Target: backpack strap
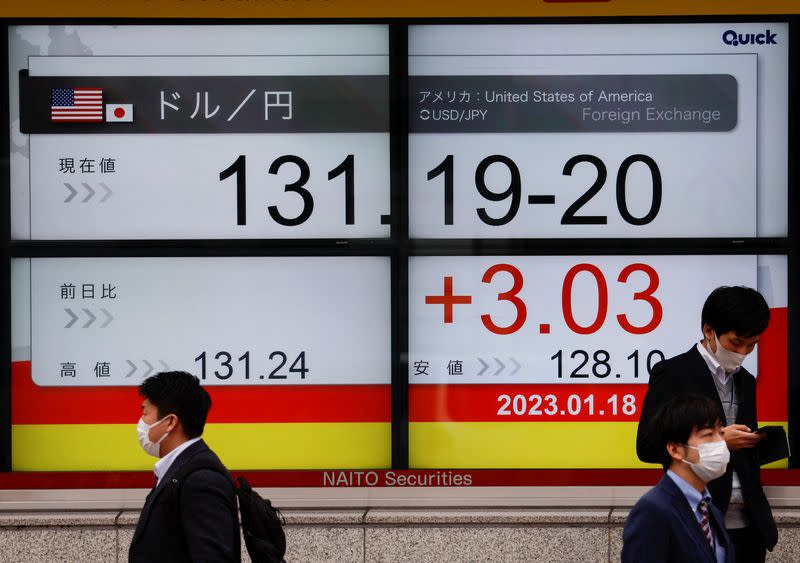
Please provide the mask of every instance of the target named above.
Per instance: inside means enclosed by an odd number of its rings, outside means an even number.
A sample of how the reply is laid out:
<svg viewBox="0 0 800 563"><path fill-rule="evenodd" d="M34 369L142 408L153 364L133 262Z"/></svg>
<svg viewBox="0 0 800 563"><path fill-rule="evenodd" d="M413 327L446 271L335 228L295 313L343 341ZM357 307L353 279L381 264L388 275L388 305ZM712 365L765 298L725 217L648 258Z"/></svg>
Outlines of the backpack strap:
<svg viewBox="0 0 800 563"><path fill-rule="evenodd" d="M238 497L236 484L232 477L225 467L208 460L197 460L191 459L176 470L174 474L168 477L169 481L165 485L165 490L162 491L163 502L167 503L172 511L176 522L181 522L181 517L180 494L185 481L192 473L202 470L209 470L214 471L223 475L229 480L234 490L235 504L235 509L238 523ZM185 543L186 539L181 528L182 541ZM238 528L236 534L238 538Z"/></svg>
<svg viewBox="0 0 800 563"><path fill-rule="evenodd" d="M188 477L193 473L200 470L211 470L226 476L232 484L235 492L236 485L232 478L225 468L207 460L195 460L191 459L176 470L173 474L163 477L169 481L164 485L165 488L161 494L165 501L179 510L179 504L180 494L183 484Z"/></svg>
<svg viewBox="0 0 800 563"><path fill-rule="evenodd" d="M226 468L220 464L215 463L211 461L202 459L199 460L191 459L177 469L175 473L171 477L172 482L181 485L189 475L199 470L212 470L225 476L231 483L236 490L236 484L232 477Z"/></svg>

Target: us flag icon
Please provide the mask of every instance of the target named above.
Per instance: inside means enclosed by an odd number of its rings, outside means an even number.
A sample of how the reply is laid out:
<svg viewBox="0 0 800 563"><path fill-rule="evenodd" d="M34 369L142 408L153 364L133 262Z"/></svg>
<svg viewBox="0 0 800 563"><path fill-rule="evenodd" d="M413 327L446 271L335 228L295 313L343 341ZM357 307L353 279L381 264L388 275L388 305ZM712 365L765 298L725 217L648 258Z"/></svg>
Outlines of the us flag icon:
<svg viewBox="0 0 800 563"><path fill-rule="evenodd" d="M133 104L106 104L105 109L105 117L106 122L133 122Z"/></svg>
<svg viewBox="0 0 800 563"><path fill-rule="evenodd" d="M51 121L56 122L102 122L103 92L101 88L56 88L51 90Z"/></svg>

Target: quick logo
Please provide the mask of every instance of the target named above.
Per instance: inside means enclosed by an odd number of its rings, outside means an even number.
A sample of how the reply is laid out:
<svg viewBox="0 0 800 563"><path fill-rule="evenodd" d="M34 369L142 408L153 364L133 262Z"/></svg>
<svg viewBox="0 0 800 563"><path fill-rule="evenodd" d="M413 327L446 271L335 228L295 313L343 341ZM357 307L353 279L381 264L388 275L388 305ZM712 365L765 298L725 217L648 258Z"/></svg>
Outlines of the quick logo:
<svg viewBox="0 0 800 563"><path fill-rule="evenodd" d="M763 33L756 34L754 33L738 33L734 30L728 29L722 35L722 42L729 46L752 45L777 45L776 41L777 33L773 33L768 29Z"/></svg>

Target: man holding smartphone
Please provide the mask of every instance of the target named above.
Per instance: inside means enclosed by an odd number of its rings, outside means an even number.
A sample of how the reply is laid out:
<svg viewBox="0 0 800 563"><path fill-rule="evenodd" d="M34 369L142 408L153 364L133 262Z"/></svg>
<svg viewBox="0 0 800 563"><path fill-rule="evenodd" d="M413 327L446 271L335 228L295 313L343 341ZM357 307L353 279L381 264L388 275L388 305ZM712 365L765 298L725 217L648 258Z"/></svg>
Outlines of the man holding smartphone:
<svg viewBox="0 0 800 563"><path fill-rule="evenodd" d="M731 453L730 463L724 475L707 484L714 502L725 515L725 525L735 550L737 563L764 562L767 549L771 550L777 542L777 529L761 483L759 459L754 448L766 435L757 432L756 387L755 377L741 366L747 354L752 352L769 323L770 310L762 295L753 289L745 287L719 287L711 293L704 304L701 317L703 339L684 353L659 363L653 367L647 393L644 400L637 437L637 455L642 461L654 463L661 461L662 451L656 442L652 420L656 411L675 394L688 392L702 394L720 403L725 416L724 438Z"/></svg>

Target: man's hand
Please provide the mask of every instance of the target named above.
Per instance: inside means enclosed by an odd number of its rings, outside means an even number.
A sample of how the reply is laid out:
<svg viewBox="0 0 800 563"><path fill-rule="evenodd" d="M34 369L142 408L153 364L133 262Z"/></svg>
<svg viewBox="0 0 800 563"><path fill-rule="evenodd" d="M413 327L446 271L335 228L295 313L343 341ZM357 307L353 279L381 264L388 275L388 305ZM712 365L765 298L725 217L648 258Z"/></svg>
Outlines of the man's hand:
<svg viewBox="0 0 800 563"><path fill-rule="evenodd" d="M729 450L733 451L755 447L758 442L766 437L762 434L754 433L747 426L739 424L733 424L723 428L722 433Z"/></svg>

